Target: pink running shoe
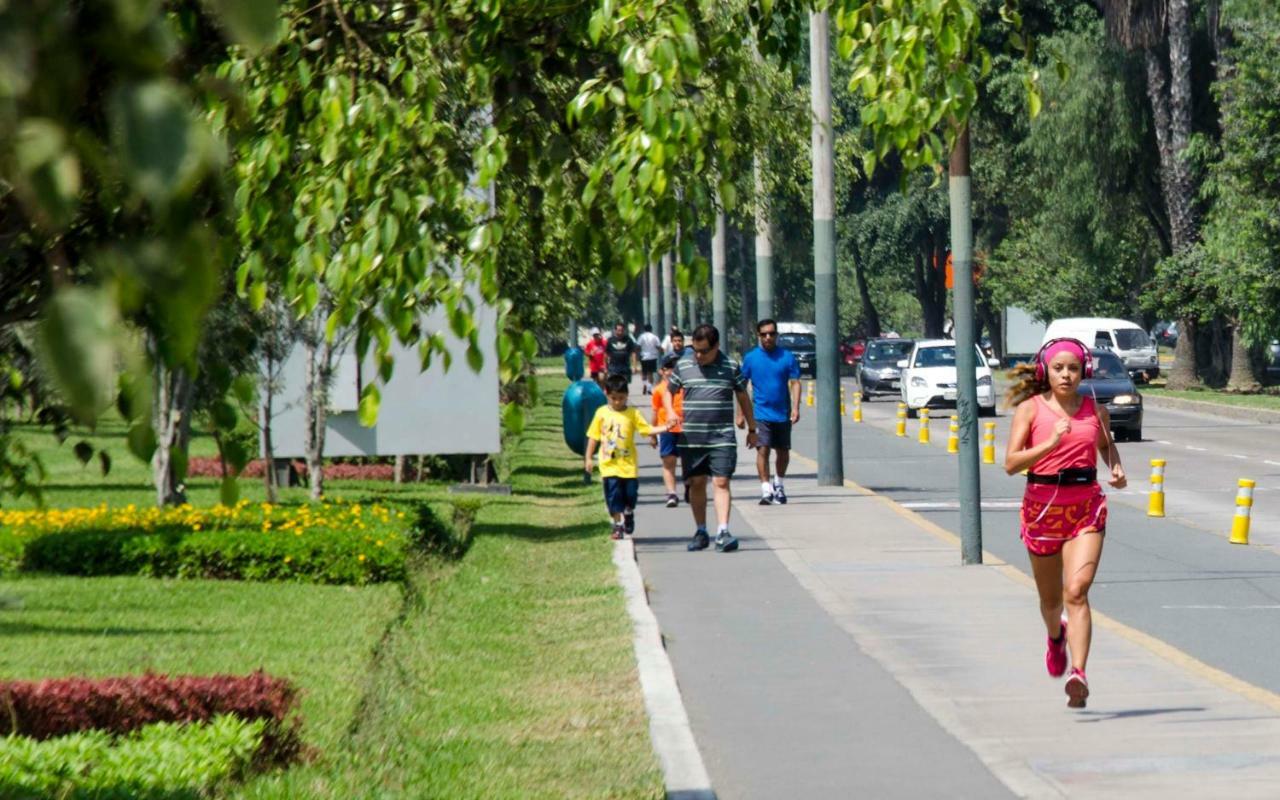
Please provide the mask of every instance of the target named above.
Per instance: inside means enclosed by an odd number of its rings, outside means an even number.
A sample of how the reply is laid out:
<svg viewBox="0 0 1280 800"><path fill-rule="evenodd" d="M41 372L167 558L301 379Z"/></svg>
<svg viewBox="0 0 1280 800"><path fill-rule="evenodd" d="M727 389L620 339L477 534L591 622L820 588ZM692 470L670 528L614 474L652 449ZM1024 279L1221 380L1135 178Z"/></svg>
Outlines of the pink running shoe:
<svg viewBox="0 0 1280 800"><path fill-rule="evenodd" d="M1061 624L1060 637L1057 641L1047 637L1047 649L1045 659L1048 674L1054 678L1062 677L1066 671L1067 663L1067 655L1066 636L1067 624L1064 619Z"/></svg>
<svg viewBox="0 0 1280 800"><path fill-rule="evenodd" d="M1074 667L1065 685L1065 691L1068 697L1068 707L1075 708L1085 708L1089 690L1085 673Z"/></svg>

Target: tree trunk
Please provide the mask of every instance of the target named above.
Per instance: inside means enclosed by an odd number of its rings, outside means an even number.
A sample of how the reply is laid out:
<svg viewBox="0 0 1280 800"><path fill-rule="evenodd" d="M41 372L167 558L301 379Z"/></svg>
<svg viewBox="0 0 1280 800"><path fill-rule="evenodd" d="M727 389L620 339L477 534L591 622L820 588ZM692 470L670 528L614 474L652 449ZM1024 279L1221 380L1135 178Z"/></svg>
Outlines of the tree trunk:
<svg viewBox="0 0 1280 800"><path fill-rule="evenodd" d="M155 382L153 402L153 424L157 438L157 448L152 460L153 478L158 506L178 505L187 503L184 484L186 452L189 439L189 418L193 400L193 381L185 368L170 369L162 363L157 363L155 370Z"/></svg>
<svg viewBox="0 0 1280 800"><path fill-rule="evenodd" d="M274 374L273 356L268 352L265 357L266 361L266 374L268 379L264 381L263 404L260 410L260 428L262 439L262 448L264 464L264 488L267 502L273 504L278 501L278 488L275 475L274 450L272 435L273 403L274 388L271 378Z"/></svg>
<svg viewBox="0 0 1280 800"><path fill-rule="evenodd" d="M395 456L394 471L394 484L402 484L406 481L407 467L407 458L404 454Z"/></svg>
<svg viewBox="0 0 1280 800"><path fill-rule="evenodd" d="M1247 393L1256 392L1261 389L1261 384L1254 370L1254 364L1241 332L1241 326L1237 320L1232 326L1232 353L1230 373L1226 388L1230 391Z"/></svg>
<svg viewBox="0 0 1280 800"><path fill-rule="evenodd" d="M939 281L931 273L931 268L928 261L933 250L931 246L924 251L917 247L913 253L913 275L917 298L922 310L924 333L925 338L940 338L944 337L945 296L940 302L936 284L946 285L943 281Z"/></svg>
<svg viewBox="0 0 1280 800"><path fill-rule="evenodd" d="M1179 336L1174 350L1174 361L1168 376L1167 388L1177 390L1190 388L1199 384L1197 372L1196 343L1195 345L1197 325L1196 321L1190 318L1179 318L1178 323Z"/></svg>
<svg viewBox="0 0 1280 800"><path fill-rule="evenodd" d="M881 333L881 321L872 299L860 255L855 245L853 245L854 276L859 294L863 317L866 327L866 333L868 337L879 337Z"/></svg>
<svg viewBox="0 0 1280 800"><path fill-rule="evenodd" d="M306 461L310 485L310 499L316 502L323 497L323 457L327 420L328 391L332 375L332 347L323 333L324 326L322 322L316 325L316 335L306 337L306 426L305 437Z"/></svg>

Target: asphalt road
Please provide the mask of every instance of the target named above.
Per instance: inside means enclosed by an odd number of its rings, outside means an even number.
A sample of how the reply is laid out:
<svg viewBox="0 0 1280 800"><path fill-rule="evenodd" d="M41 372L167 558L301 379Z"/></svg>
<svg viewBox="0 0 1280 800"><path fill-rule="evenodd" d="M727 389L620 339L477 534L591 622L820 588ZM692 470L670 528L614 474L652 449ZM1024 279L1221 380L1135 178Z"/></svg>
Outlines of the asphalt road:
<svg viewBox="0 0 1280 800"><path fill-rule="evenodd" d="M1096 607L1122 622L1154 635L1211 665L1270 690L1280 693L1280 660L1273 657L1274 643L1280 641L1280 558L1269 544L1280 542L1280 514L1268 504L1280 505L1280 467L1267 461L1280 462L1280 426L1252 425L1180 412L1147 409L1143 442L1118 444L1132 480L1126 492L1109 491L1110 516L1105 554L1093 598ZM945 453L946 419L933 421L931 446L917 443L917 421L908 421L908 439L893 436L896 402L886 399L863 404L865 424L855 425L847 415L843 429L846 478L891 497L951 531L959 532L955 457ZM982 467L984 548L1029 573L1027 558L1017 535L1017 510L1025 479L1006 476L998 466ZM1235 480L1243 476L1258 479L1251 547L1230 545L1226 538L1234 508ZM1158 520L1146 517L1148 458L1168 459L1166 517ZM814 458L817 452L814 419L808 412L793 434L796 451ZM997 458L1002 461L1009 416L997 417Z"/></svg>

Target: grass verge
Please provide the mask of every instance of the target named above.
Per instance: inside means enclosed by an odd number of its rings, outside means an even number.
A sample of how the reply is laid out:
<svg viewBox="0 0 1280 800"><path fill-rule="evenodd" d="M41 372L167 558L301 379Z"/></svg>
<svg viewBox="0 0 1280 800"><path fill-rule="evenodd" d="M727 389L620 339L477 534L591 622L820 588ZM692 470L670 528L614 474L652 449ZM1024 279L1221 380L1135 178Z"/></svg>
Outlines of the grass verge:
<svg viewBox="0 0 1280 800"><path fill-rule="evenodd" d="M1240 394L1211 389L1189 390L1172 390L1144 385L1139 387L1141 393L1145 396L1181 399L1239 407L1260 409L1280 412L1280 391L1268 391L1252 394Z"/></svg>
<svg viewBox="0 0 1280 800"><path fill-rule="evenodd" d="M662 798L663 781L651 745L631 644L631 629L611 559L611 545L597 487L581 485L576 458L562 444L558 411L565 380L544 379L540 400L522 437L511 445L511 497L492 497L478 513L470 547L459 561L424 560L411 568L405 610L380 647L347 751L330 762L259 779L241 790L245 797Z"/></svg>

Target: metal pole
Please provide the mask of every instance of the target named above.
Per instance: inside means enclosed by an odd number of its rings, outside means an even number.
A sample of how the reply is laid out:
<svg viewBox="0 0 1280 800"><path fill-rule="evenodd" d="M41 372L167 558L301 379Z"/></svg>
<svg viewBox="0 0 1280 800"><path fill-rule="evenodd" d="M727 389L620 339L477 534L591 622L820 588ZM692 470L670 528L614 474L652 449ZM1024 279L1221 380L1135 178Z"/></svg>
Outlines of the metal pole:
<svg viewBox="0 0 1280 800"><path fill-rule="evenodd" d="M568 323L567 338L568 347L573 348L578 346L578 327L576 318L571 318Z"/></svg>
<svg viewBox="0 0 1280 800"><path fill-rule="evenodd" d="M831 120L831 99L828 12L810 14L810 54L811 102L813 115L812 134L815 320L817 331L816 341L818 464L818 485L838 486L843 484L842 442L842 418L840 414L837 315L837 288L835 264L834 180L833 130Z"/></svg>
<svg viewBox="0 0 1280 800"><path fill-rule="evenodd" d="M639 277L639 288L641 296L642 306L642 315L639 326L642 330L643 325L649 322L650 316L648 282L648 275L647 271L642 271Z"/></svg>
<svg viewBox="0 0 1280 800"><path fill-rule="evenodd" d="M712 240L712 299L713 323L723 338L727 335L727 269L726 246L726 224L724 212L720 211L716 216L715 229Z"/></svg>
<svg viewBox="0 0 1280 800"><path fill-rule="evenodd" d="M756 312L756 320L773 317L773 258L770 221L764 202L764 194L763 167L761 158L758 154L754 160L754 177L757 200L755 214Z"/></svg>
<svg viewBox="0 0 1280 800"><path fill-rule="evenodd" d="M949 182L951 237L954 285L953 303L958 388L957 403L960 430L959 473L959 499L961 520L962 562L968 564L982 564L982 538L980 504L979 448L977 420L976 370L977 356L975 347L971 191L969 133L967 125L957 139L950 157Z"/></svg>
<svg viewBox="0 0 1280 800"><path fill-rule="evenodd" d="M658 261L648 263L648 303L649 313L648 320L660 339L663 334L663 329L661 315L659 268Z"/></svg>
<svg viewBox="0 0 1280 800"><path fill-rule="evenodd" d="M687 325L687 321L686 317L687 307L684 301L684 296L682 291L677 287L675 290L675 298L676 324L682 331L686 329Z"/></svg>
<svg viewBox="0 0 1280 800"><path fill-rule="evenodd" d="M698 300L696 292L691 290L687 297L688 303L688 320L691 328L695 327L699 324L698 313Z"/></svg>
<svg viewBox="0 0 1280 800"><path fill-rule="evenodd" d="M663 254L661 263L663 300L662 304L663 320L663 331L668 333L675 323L674 287L672 254L668 252Z"/></svg>

